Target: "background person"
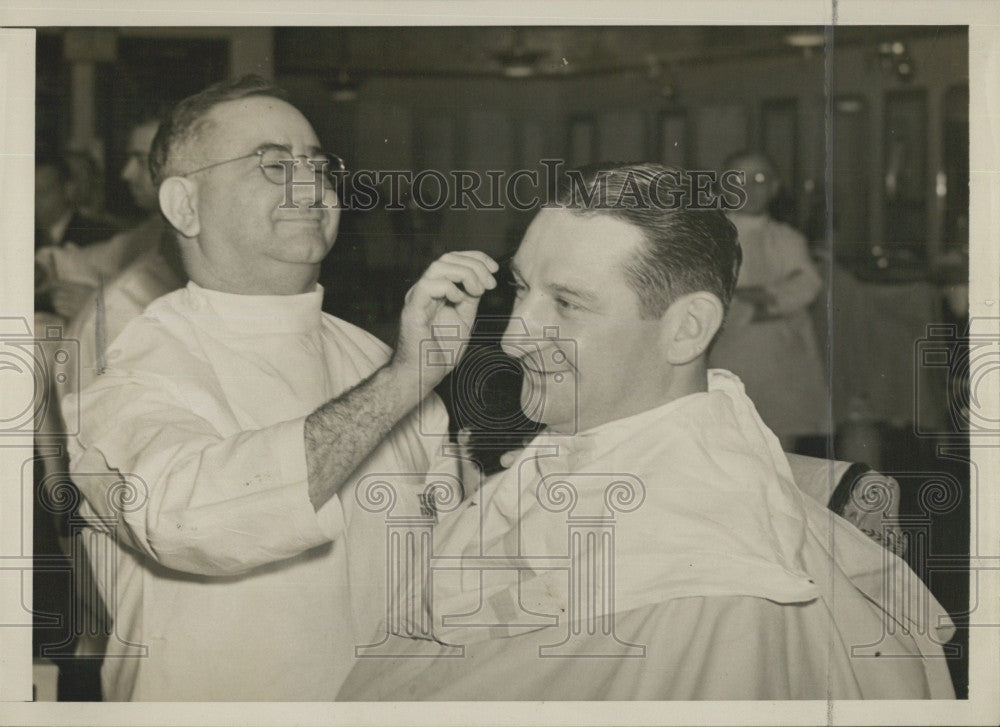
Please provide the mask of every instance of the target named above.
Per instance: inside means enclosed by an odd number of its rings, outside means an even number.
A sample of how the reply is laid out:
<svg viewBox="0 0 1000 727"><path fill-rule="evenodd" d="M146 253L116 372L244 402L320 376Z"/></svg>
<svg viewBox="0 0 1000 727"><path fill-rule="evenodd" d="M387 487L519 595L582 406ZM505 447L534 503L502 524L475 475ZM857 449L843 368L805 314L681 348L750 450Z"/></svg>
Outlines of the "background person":
<svg viewBox="0 0 1000 727"><path fill-rule="evenodd" d="M150 175L148 161L151 145L159 126L159 119L149 118L137 123L129 134L126 161L120 173L136 205L146 213L146 218L137 226L93 247L94 254L101 259L92 263L101 273L100 287L93 288L85 303L69 322L67 335L80 342L81 366L79 389L93 381L103 364L107 346L114 341L131 319L140 314L153 300L184 285L187 279L173 231L160 213L157 192ZM74 390L65 388L59 392L63 397Z"/></svg>
<svg viewBox="0 0 1000 727"><path fill-rule="evenodd" d="M65 318L72 316L78 309L85 291L86 278L82 278L77 261L81 249L108 238L116 232L117 227L105 220L90 217L76 208L74 183L69 166L63 156L44 151L36 155L35 172L35 265L36 282L35 311L55 313Z"/></svg>
<svg viewBox="0 0 1000 727"><path fill-rule="evenodd" d="M798 437L823 435L831 433L829 397L820 353L808 308L822 291L823 283L810 258L806 239L794 229L771 218L767 207L782 188L774 164L760 152L744 152L730 157L723 167L745 172L746 204L728 216L736 227L744 258L727 320L709 354L712 366L727 369L738 375L765 422L778 436L785 450L794 451Z"/></svg>

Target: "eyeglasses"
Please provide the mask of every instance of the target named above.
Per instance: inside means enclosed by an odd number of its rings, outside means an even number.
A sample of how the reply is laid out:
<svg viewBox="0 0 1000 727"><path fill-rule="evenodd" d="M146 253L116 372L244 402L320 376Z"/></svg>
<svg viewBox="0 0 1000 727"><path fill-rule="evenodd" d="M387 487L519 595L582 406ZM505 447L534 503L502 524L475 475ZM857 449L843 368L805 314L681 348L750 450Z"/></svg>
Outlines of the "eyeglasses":
<svg viewBox="0 0 1000 727"><path fill-rule="evenodd" d="M324 186L335 191L339 190L342 174L346 168L342 158L334 154L323 152L310 156L301 155L295 156L287 147L275 146L267 146L242 156L213 163L177 176L185 177L229 163L258 156L258 166L267 181L277 185L283 185L290 181L293 173L292 169L298 165L300 159L304 159L316 171L322 173L324 180Z"/></svg>

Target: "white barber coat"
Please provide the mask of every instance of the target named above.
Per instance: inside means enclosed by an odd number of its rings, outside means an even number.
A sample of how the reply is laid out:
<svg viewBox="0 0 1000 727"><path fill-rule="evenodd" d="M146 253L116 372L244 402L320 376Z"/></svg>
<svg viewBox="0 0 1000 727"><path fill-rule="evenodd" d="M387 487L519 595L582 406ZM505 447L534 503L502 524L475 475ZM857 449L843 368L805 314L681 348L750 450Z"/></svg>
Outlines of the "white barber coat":
<svg viewBox="0 0 1000 727"><path fill-rule="evenodd" d="M82 513L106 533L92 539L90 557L115 625L102 675L106 700L327 700L334 696L347 671L355 643L365 642L384 597L373 564L384 558L384 526L372 518L352 525L356 501L350 484L316 513L308 497L303 430L306 415L358 382L388 360L388 349L367 333L321 312L322 290L295 296L237 296L189 285L155 301L108 349L108 371L81 394L81 434L71 445L72 475L87 500ZM397 426L351 477L354 482L365 473L425 473L432 468L438 437L421 434L446 432L447 414L434 396ZM129 487L111 487L109 473L120 472ZM418 504L403 491L400 507ZM64 404L73 416L77 401L68 396Z"/></svg>
<svg viewBox="0 0 1000 727"><path fill-rule="evenodd" d="M798 492L777 439L763 424L737 378L728 372L710 371L709 390L569 438L543 435L532 443L514 466L488 481L474 500L440 523L434 534L435 567L432 594L424 599L432 613L434 640L405 639L398 628L383 651L401 657L436 654L452 658L359 659L338 698L349 700L476 699L591 700L950 698L954 695L940 645L953 631L945 613L908 567L842 519ZM574 580L566 554L583 553ZM595 527L593 518L610 517L614 524Z"/></svg>

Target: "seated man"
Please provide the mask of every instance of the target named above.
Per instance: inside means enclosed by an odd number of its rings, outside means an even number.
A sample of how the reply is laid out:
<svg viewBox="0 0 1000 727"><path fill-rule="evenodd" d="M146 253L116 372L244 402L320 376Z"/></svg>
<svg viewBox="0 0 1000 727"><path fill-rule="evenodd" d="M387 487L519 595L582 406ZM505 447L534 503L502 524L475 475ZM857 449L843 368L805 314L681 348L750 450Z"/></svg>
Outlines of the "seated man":
<svg viewBox="0 0 1000 727"><path fill-rule="evenodd" d="M435 526L426 579L399 582L382 642L359 645L354 667L337 698L348 700L594 700L954 698L940 645L951 628L941 609L903 562L795 487L787 459L732 373L706 367L706 351L720 328L738 276L740 253L734 229L721 212L669 204L685 192L659 165L636 165L597 169L583 180L588 186L604 175L605 203L587 204L572 186L533 220L511 264L518 296L502 345L525 369L521 407L532 405L547 429L527 446L510 468L493 477Z"/></svg>

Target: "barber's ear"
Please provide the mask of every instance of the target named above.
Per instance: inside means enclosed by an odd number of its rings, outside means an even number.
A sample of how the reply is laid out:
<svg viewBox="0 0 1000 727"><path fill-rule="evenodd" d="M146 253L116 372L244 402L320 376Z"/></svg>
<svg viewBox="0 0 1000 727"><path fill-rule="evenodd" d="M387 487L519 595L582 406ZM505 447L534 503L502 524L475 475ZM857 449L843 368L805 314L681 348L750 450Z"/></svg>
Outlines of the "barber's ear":
<svg viewBox="0 0 1000 727"><path fill-rule="evenodd" d="M724 313L723 304L716 295L706 292L696 292L678 298L669 306L662 319L664 338L665 355L667 362L673 365L681 365L689 363L703 355L722 324Z"/></svg>
<svg viewBox="0 0 1000 727"><path fill-rule="evenodd" d="M197 208L197 202L198 190L197 185L188 179L176 176L167 178L160 186L158 193L160 208L168 221L183 237L192 238L198 235L200 231L200 224Z"/></svg>

